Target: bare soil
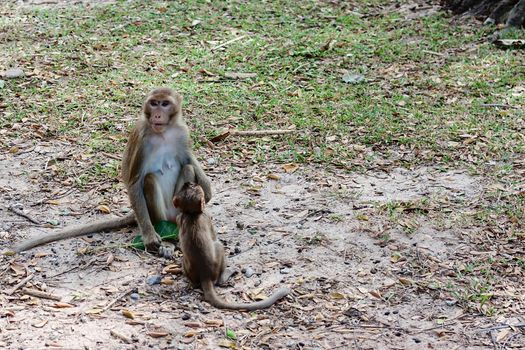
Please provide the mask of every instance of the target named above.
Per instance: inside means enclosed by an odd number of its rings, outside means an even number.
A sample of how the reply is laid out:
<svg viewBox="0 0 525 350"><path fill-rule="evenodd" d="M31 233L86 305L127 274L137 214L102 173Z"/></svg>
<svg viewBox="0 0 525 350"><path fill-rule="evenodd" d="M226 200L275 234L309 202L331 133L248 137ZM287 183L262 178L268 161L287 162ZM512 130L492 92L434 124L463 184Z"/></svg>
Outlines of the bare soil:
<svg viewBox="0 0 525 350"><path fill-rule="evenodd" d="M290 174L277 164L227 168L227 164L219 164L214 172L209 169L215 193L209 207L222 241L228 247L230 267L239 271L220 293L233 301L266 296L281 283L293 288L293 294L270 309L253 313L220 311L203 302L200 291L193 290L182 275L169 273L181 260L169 261L125 247L138 231L131 229L51 244L14 257L4 256L2 260L2 291L8 290L28 274L35 274L26 286L47 291L62 298L60 302L27 296L20 292L0 294L0 347L31 349L58 346L73 349L120 348L213 349L217 347L315 349L352 348L360 349L485 348L490 340L477 334L482 325L491 323L488 318L470 313L444 294L417 284L427 269L443 272L459 250L475 250L463 239L464 231L442 227L440 216L424 213L414 216L413 229L409 232L393 222L386 207L393 203L450 202L456 199L463 203L473 200L483 191L483 181L461 170L444 172L430 167L410 170L396 168L380 172L354 173L316 168L301 168ZM13 241L50 232L52 228L37 226L6 208L18 204L29 217L63 226L109 215L95 212L100 200L100 190L80 191L74 187L52 190L38 181L50 155L40 149L14 155L2 155L0 159L1 222L2 250L7 250ZM108 206L115 211L126 210L127 199L121 185L110 189L112 201ZM147 285L147 277L157 275L165 278L161 284ZM224 329L234 330L237 342L228 342ZM131 345L113 335L112 331L129 338ZM243 272L247 269L255 272L250 278Z"/></svg>

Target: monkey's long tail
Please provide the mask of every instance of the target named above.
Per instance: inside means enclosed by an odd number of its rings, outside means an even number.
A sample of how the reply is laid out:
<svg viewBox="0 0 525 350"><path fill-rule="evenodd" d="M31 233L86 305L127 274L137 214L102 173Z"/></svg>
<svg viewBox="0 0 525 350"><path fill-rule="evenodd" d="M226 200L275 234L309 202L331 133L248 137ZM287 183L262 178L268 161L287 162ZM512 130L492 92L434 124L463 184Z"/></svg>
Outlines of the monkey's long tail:
<svg viewBox="0 0 525 350"><path fill-rule="evenodd" d="M283 287L274 292L271 296L264 300L250 303L230 303L226 301L217 295L215 289L213 282L210 280L206 281L202 281L201 284L204 294L204 298L212 305L216 307L221 309L244 310L250 311L267 308L273 305L275 302L289 294L291 291L289 288Z"/></svg>
<svg viewBox="0 0 525 350"><path fill-rule="evenodd" d="M66 239L90 234L119 229L136 224L135 214L132 212L123 217L101 220L89 224L85 224L64 229L59 232L46 235L30 239L27 240L14 247L13 251L19 253L33 248L42 245L52 242Z"/></svg>

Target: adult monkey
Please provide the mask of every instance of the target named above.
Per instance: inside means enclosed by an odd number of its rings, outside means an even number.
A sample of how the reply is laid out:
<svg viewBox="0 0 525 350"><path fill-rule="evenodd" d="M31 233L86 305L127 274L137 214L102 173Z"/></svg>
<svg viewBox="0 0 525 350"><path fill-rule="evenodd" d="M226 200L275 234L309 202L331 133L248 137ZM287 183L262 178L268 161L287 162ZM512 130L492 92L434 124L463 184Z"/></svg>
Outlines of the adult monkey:
<svg viewBox="0 0 525 350"><path fill-rule="evenodd" d="M203 189L206 202L211 199L211 189L210 182L191 150L189 132L182 116L182 96L168 88L158 88L149 93L144 103L142 115L131 132L124 155L122 165L122 178L127 188L130 202L134 212L124 217L104 220L75 227L68 228L56 233L31 239L14 248L14 252L21 252L46 243L99 232L118 229L137 223L139 227L147 251L158 251L160 256L172 257L174 246L167 244L161 244L160 236L154 230L154 224L163 220L174 220L179 211L172 203L173 196L180 190L185 182L197 182Z"/></svg>

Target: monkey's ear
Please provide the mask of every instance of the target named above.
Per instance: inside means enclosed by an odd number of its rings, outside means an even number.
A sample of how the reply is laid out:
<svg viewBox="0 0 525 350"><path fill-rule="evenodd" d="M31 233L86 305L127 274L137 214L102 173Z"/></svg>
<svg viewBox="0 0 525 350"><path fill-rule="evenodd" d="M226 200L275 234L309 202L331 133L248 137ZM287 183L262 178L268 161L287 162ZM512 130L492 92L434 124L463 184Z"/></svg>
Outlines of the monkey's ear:
<svg viewBox="0 0 525 350"><path fill-rule="evenodd" d="M173 199L173 205L177 208L181 207L180 206L180 200L178 196L175 196Z"/></svg>
<svg viewBox="0 0 525 350"><path fill-rule="evenodd" d="M201 201L201 212L204 212L205 206L205 201L204 197L202 197L200 203Z"/></svg>
<svg viewBox="0 0 525 350"><path fill-rule="evenodd" d="M179 106L181 106L182 105L183 97L182 95L177 93L176 96L176 101Z"/></svg>

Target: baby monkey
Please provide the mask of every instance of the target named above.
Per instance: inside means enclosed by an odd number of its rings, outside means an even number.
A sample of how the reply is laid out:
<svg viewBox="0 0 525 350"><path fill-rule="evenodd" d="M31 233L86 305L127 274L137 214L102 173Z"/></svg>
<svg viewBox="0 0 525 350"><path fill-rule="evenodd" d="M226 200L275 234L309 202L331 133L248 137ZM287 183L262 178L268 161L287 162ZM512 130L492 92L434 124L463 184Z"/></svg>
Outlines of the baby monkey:
<svg viewBox="0 0 525 350"><path fill-rule="evenodd" d="M267 308L291 292L289 288L280 288L266 300L249 303L230 303L219 297L216 293L214 285L218 283L224 271L226 263L224 247L217 239L215 230L210 216L203 212L205 204L204 192L199 184L187 182L173 199L173 203L180 211L176 218L180 233L179 237L180 245L183 255L183 268L184 272L194 287L201 286L204 293L204 299L217 308L241 310L254 310Z"/></svg>

